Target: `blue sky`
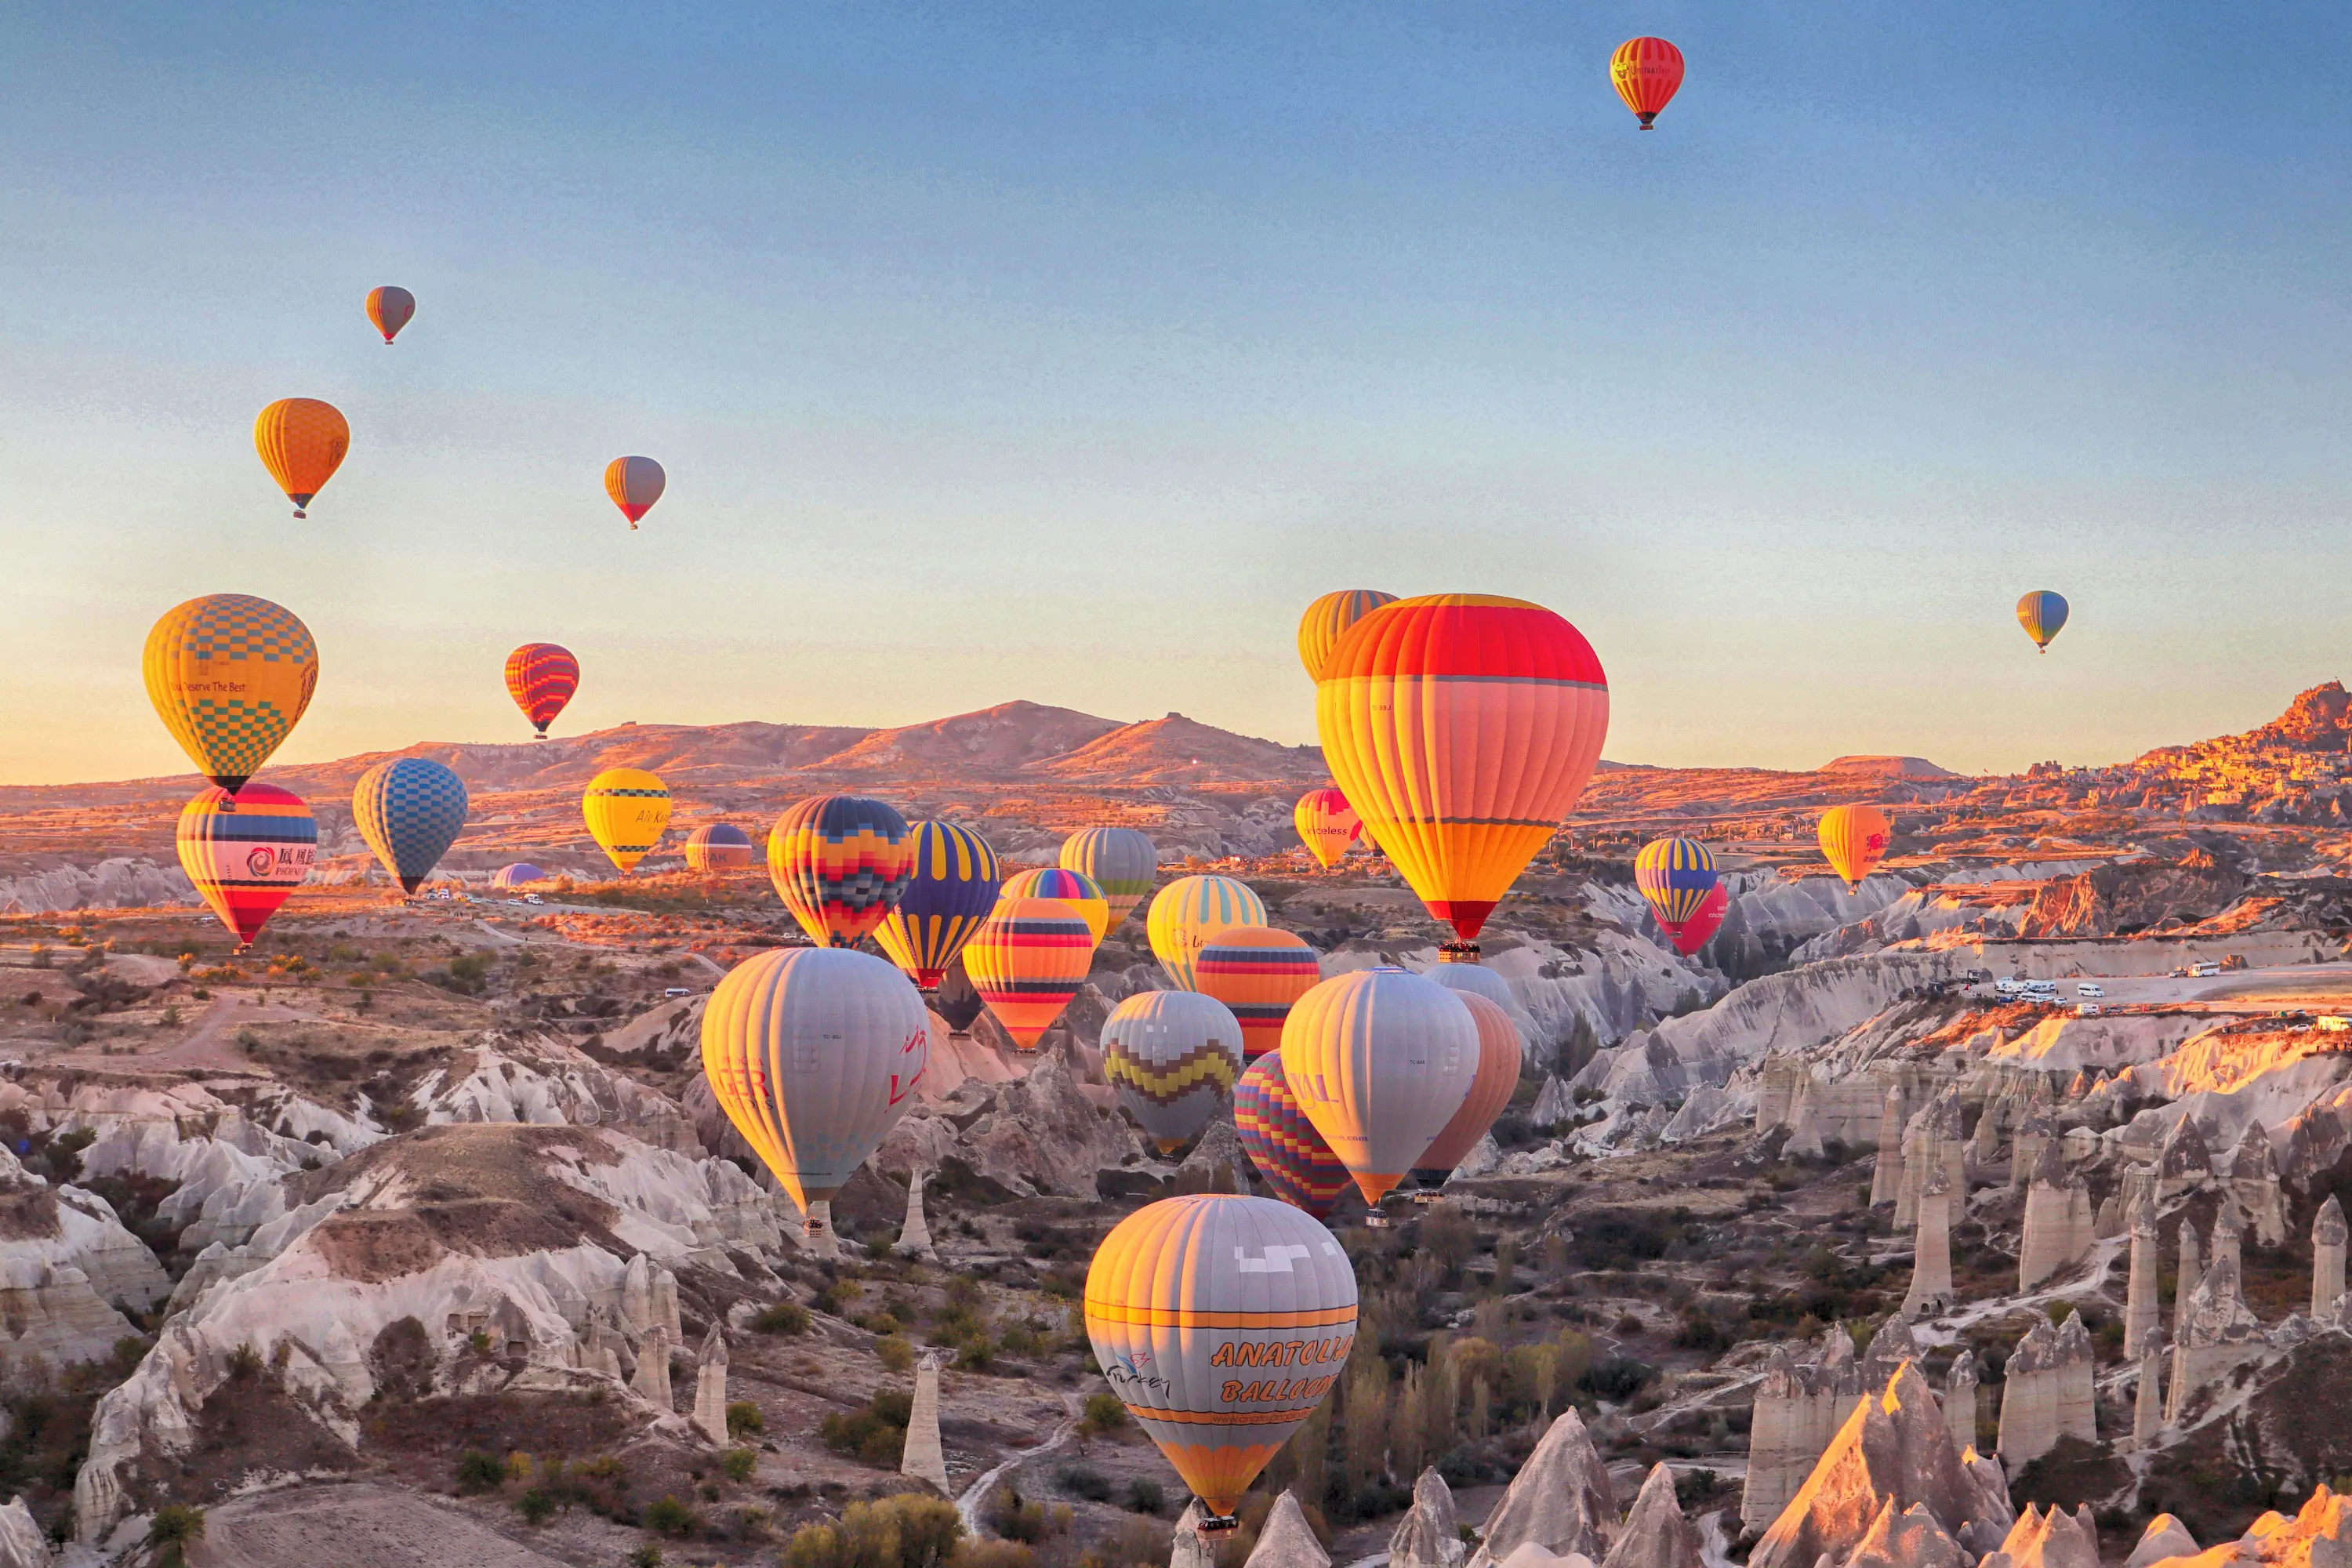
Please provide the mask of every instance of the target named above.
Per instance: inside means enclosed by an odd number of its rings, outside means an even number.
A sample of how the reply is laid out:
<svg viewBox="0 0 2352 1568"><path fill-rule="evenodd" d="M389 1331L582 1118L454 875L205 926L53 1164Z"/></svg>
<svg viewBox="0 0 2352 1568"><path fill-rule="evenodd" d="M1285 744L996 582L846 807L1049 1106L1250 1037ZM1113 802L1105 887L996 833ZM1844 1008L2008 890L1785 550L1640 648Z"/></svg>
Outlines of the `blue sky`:
<svg viewBox="0 0 2352 1568"><path fill-rule="evenodd" d="M155 614L196 592L254 591L301 613L323 647L320 694L281 758L528 733L498 682L505 650L534 637L572 646L587 675L562 731L636 721L898 723L1024 697L1128 720L1172 711L1287 742L1313 739L1312 696L1291 651L1297 609L1325 587L1512 591L1558 608L1591 637L1612 678L1612 758L1808 767L1840 752L1912 752L1965 769L2105 759L2258 721L2346 665L2347 148L2352 21L2338 6L1707 5L487 7L16 8L0 73L0 459L5 466L1 783L119 776L183 766L138 686L137 648ZM299 524L253 458L252 415L278 395L326 396L352 417L353 456ZM1684 92L1644 136L1606 84L1610 50L1642 31L1674 38L1691 62ZM601 495L603 464L626 451L663 460L670 492L635 535ZM2038 658L2010 610L2033 586L2067 594L2074 623ZM388 351L360 315L381 282L414 289L418 318Z"/></svg>

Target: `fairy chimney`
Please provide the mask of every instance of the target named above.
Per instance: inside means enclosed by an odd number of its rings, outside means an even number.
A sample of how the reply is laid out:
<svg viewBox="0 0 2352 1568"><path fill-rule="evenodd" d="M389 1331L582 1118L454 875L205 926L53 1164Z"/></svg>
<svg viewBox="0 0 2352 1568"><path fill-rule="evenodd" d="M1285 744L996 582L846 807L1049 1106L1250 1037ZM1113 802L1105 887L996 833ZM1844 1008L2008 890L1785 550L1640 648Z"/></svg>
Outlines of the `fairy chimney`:
<svg viewBox="0 0 2352 1568"><path fill-rule="evenodd" d="M2310 1316L2324 1321L2333 1318L2345 1290L2347 1230L2346 1219L2336 1197L2331 1194L2319 1209L2313 1226L2314 1265Z"/></svg>

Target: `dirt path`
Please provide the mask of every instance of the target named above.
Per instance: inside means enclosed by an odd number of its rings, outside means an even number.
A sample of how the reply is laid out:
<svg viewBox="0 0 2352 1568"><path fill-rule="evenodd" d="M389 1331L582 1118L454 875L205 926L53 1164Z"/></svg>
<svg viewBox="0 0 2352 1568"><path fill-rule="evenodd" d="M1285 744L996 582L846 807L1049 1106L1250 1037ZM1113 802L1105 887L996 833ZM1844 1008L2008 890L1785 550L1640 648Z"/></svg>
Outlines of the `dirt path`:
<svg viewBox="0 0 2352 1568"><path fill-rule="evenodd" d="M415 1493L369 1484L298 1489L240 1499L207 1509L205 1536L187 1552L191 1568L443 1568L451 1563L471 1568L562 1568L559 1560L529 1549Z"/></svg>
<svg viewBox="0 0 2352 1568"><path fill-rule="evenodd" d="M1067 1414L1065 1419L1043 1443L1017 1452L978 1476L957 1500L956 1506L967 1531L976 1537L980 1534L978 1510L999 1479L1020 1464L1062 1447L1073 1435L1080 1418L1079 1402L1076 1394L1062 1395Z"/></svg>
<svg viewBox="0 0 2352 1568"><path fill-rule="evenodd" d="M268 1077L268 1070L246 1058L233 1041L236 1032L252 1024L268 1022L331 1023L320 1015L275 1004L261 1004L253 993L221 994L205 1007L185 1037L161 1049L110 1058L95 1050L77 1049L39 1058L43 1068L79 1066L111 1071L162 1069L178 1071L223 1072Z"/></svg>

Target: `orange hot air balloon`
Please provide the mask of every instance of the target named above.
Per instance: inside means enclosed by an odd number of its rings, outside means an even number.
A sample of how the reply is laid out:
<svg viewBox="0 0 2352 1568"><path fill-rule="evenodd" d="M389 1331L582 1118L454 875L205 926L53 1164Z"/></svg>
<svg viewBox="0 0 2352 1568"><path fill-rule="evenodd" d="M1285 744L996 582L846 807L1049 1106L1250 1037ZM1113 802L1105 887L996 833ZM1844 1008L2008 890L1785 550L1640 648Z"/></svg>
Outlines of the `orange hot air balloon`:
<svg viewBox="0 0 2352 1568"><path fill-rule="evenodd" d="M1825 857L1851 890L1858 889L1859 883L1885 858L1893 834L1889 819L1875 806L1864 804L1835 806L1823 814L1819 826L1819 840Z"/></svg>
<svg viewBox="0 0 2352 1568"><path fill-rule="evenodd" d="M1611 79L1621 98L1638 118L1642 131L1652 131L1656 114L1667 105L1683 83L1685 61L1675 45L1662 38L1644 37L1633 38L1620 46L1611 62Z"/></svg>
<svg viewBox="0 0 2352 1568"><path fill-rule="evenodd" d="M666 474L660 464L648 457L628 456L613 459L604 472L604 484L609 497L623 512L634 531L644 516L659 499L666 489Z"/></svg>
<svg viewBox="0 0 2352 1568"><path fill-rule="evenodd" d="M1328 869L1341 860L1361 830L1361 821L1342 791L1327 786L1306 793L1294 807L1294 825L1307 848L1321 867Z"/></svg>
<svg viewBox="0 0 2352 1568"><path fill-rule="evenodd" d="M366 300L366 312L388 346L392 344L396 335L413 317L415 310L415 299L408 289L395 286L382 286L371 291Z"/></svg>
<svg viewBox="0 0 2352 1568"><path fill-rule="evenodd" d="M1057 899L1003 898L966 942L961 957L972 985L1022 1052L1034 1051L1043 1035L1059 1017L1089 972L1095 942L1087 921L1077 909Z"/></svg>
<svg viewBox="0 0 2352 1568"><path fill-rule="evenodd" d="M1310 944L1292 931L1261 925L1239 925L1222 929L1208 937L1192 963L1193 988L1229 1007L1240 1026L1242 1056L1251 1062L1278 1047L1291 1006L1322 980L1318 955Z"/></svg>
<svg viewBox="0 0 2352 1568"><path fill-rule="evenodd" d="M1507 597L1450 594L1403 600L1374 611L1355 624L1334 648L1318 689L1318 727L1332 775L1365 826L1434 917L1453 924L1458 938L1446 951L1475 954L1476 935L1495 905L1572 808L1598 759L1608 724L1606 675L1590 645L1570 623L1541 605Z"/></svg>
<svg viewBox="0 0 2352 1568"><path fill-rule="evenodd" d="M1350 589L1329 592L1317 598L1303 614L1297 634L1297 647L1301 662L1311 679L1320 680L1327 659L1343 634L1358 620L1368 614L1395 601L1396 596L1378 590Z"/></svg>
<svg viewBox="0 0 2352 1568"><path fill-rule="evenodd" d="M261 411L255 425L255 446L264 466L295 505L294 517L306 518L306 506L337 470L350 448L350 428L343 416L332 405L310 398L288 398L276 401Z"/></svg>

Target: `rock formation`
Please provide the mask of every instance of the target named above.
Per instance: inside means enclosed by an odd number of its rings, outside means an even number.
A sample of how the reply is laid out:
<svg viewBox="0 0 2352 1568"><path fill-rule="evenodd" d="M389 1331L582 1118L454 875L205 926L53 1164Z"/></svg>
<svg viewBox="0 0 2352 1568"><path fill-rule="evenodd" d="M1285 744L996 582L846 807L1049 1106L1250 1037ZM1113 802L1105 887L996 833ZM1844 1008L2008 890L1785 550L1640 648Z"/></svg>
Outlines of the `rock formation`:
<svg viewBox="0 0 2352 1568"><path fill-rule="evenodd" d="M1671 1467L1662 1461L1652 1468L1601 1568L1700 1568L1699 1539L1696 1531L1685 1518L1677 1500L1675 1479Z"/></svg>
<svg viewBox="0 0 2352 1568"><path fill-rule="evenodd" d="M1451 1489L1434 1467L1425 1468L1414 1483L1412 1504L1390 1540L1391 1568L1460 1568L1467 1549L1461 1537L1458 1517Z"/></svg>
<svg viewBox="0 0 2352 1568"><path fill-rule="evenodd" d="M2345 1216L2336 1197L2332 1193L2317 1211L2313 1226L2314 1265L2310 1317L2323 1321L2333 1316L2345 1289L2347 1228Z"/></svg>
<svg viewBox="0 0 2352 1568"><path fill-rule="evenodd" d="M698 1358L696 1393L692 1415L693 1425L713 1444L724 1447L730 1442L727 1411L728 1398L729 1351L721 1325L715 1321L710 1325Z"/></svg>
<svg viewBox="0 0 2352 1568"><path fill-rule="evenodd" d="M2136 1356L2149 1336L2157 1331L2160 1322L2159 1232L2152 1193L2147 1184L2137 1184L2132 1192L2126 1217L2129 1233L2128 1266L2124 1350L2126 1356Z"/></svg>
<svg viewBox="0 0 2352 1568"><path fill-rule="evenodd" d="M2180 1336L2189 1310L2189 1304L2200 1281L2201 1271L2198 1234L2189 1217L2184 1214L2179 1222L2178 1234L2179 1258L2175 1286L2175 1308L2172 1333L2177 1343Z"/></svg>
<svg viewBox="0 0 2352 1568"><path fill-rule="evenodd" d="M2144 1568L2168 1558L2198 1556L2200 1551L2193 1537L2176 1517L2168 1513L2162 1513L2150 1520L2138 1542L2126 1562L2125 1568Z"/></svg>
<svg viewBox="0 0 2352 1568"><path fill-rule="evenodd" d="M1925 1504L1916 1503L1899 1511L1894 1499L1883 1501L1870 1526L1844 1563L1843 1568L1967 1568L1969 1559Z"/></svg>
<svg viewBox="0 0 2352 1568"><path fill-rule="evenodd" d="M1557 1076L1548 1073L1529 1111L1530 1125L1540 1131L1549 1131L1573 1123L1578 1118L1578 1109L1567 1084Z"/></svg>
<svg viewBox="0 0 2352 1568"><path fill-rule="evenodd" d="M930 1482L944 1496L950 1496L940 1426L940 1360L936 1351L925 1352L916 1370L914 1393L899 1473Z"/></svg>
<svg viewBox="0 0 2352 1568"><path fill-rule="evenodd" d="M921 1258L936 1258L936 1253L924 1212L922 1196L927 1173L919 1167L910 1173L906 1214L900 1233L894 1246L894 1250L903 1255Z"/></svg>
<svg viewBox="0 0 2352 1568"><path fill-rule="evenodd" d="M1263 1526L1257 1542L1245 1562L1244 1568L1330 1568L1331 1560L1307 1523L1295 1493L1286 1489L1276 1500Z"/></svg>
<svg viewBox="0 0 2352 1568"><path fill-rule="evenodd" d="M2141 1338L2137 1350L2139 1367L2135 1400L2132 1438L2134 1447L2144 1451L2154 1443L2163 1425L2161 1378L2164 1356L2160 1331L2152 1328Z"/></svg>
<svg viewBox="0 0 2352 1568"><path fill-rule="evenodd" d="M2281 1177L2270 1138L2259 1118L2250 1121L2230 1160L2229 1190L2244 1212L2260 1245L2277 1247L2285 1241L2286 1219L2281 1187Z"/></svg>
<svg viewBox="0 0 2352 1568"><path fill-rule="evenodd" d="M2094 1243L2094 1214L2084 1177L2067 1168L2059 1141L2051 1138L2042 1142L2030 1180L2026 1195L2020 1259L2020 1289L2028 1291L2087 1257Z"/></svg>
<svg viewBox="0 0 2352 1568"><path fill-rule="evenodd" d="M49 1541L20 1496L0 1509L0 1568L48 1568L52 1559Z"/></svg>
<svg viewBox="0 0 2352 1568"><path fill-rule="evenodd" d="M1773 1348L1754 1398L1749 1437L1748 1464L1740 1512L1742 1528L1755 1531L1771 1523L1798 1492L1863 1390L1850 1337L1841 1326L1825 1329L1819 1354L1801 1363L1780 1346Z"/></svg>
<svg viewBox="0 0 2352 1568"><path fill-rule="evenodd" d="M2010 1530L2000 1549L2008 1568L2100 1568L2095 1528L2087 1521L2087 1514L2069 1514L2053 1506L2045 1514L2030 1504Z"/></svg>
<svg viewBox="0 0 2352 1568"><path fill-rule="evenodd" d="M2213 1179L2212 1163L2209 1149L2193 1116L2183 1115L2174 1123L2158 1155L2158 1203L2168 1202L2182 1194L2211 1185Z"/></svg>
<svg viewBox="0 0 2352 1568"><path fill-rule="evenodd" d="M1215 1552L1210 1538L1202 1533L1200 1527L1206 1514L1197 1497L1192 1500L1177 1522L1172 1534L1170 1568L1215 1568Z"/></svg>
<svg viewBox="0 0 2352 1568"><path fill-rule="evenodd" d="M673 1410L673 1394L670 1373L667 1330L656 1324L646 1332L637 1353L636 1368L631 1383L632 1391L664 1413Z"/></svg>
<svg viewBox="0 0 2352 1568"><path fill-rule="evenodd" d="M1950 1308L1953 1293L1950 1251L1952 1191L1942 1169L1931 1169L1919 1197L1915 1240L1915 1261L1911 1282L1900 1310L1900 1317L1916 1318L1937 1315Z"/></svg>
<svg viewBox="0 0 2352 1568"><path fill-rule="evenodd" d="M1975 1446L1979 1380L1975 1354L1963 1347L1948 1370L1942 1405L1957 1454L1969 1454Z"/></svg>
<svg viewBox="0 0 2352 1568"><path fill-rule="evenodd" d="M2070 1313L2063 1329L2053 1329L2046 1319L2037 1321L2020 1341L2008 1360L2000 1410L1998 1446L2000 1458L2012 1471L2049 1450L2061 1436L2071 1436L2095 1443L2093 1394L2094 1360L2089 1337L2077 1314Z"/></svg>
<svg viewBox="0 0 2352 1568"><path fill-rule="evenodd" d="M1784 1156L1794 1158L1822 1158L1825 1152L1822 1137L1813 1110L1810 1075L1800 1081L1789 1125L1790 1131L1782 1150Z"/></svg>
<svg viewBox="0 0 2352 1568"><path fill-rule="evenodd" d="M2025 1187L2035 1173L2043 1150L2055 1142L2058 1135L2054 1121L2046 1114L2036 1113L2020 1121L2013 1143L2009 1185L2013 1189Z"/></svg>
<svg viewBox="0 0 2352 1568"><path fill-rule="evenodd" d="M1976 1506L1978 1491L1951 1445L1949 1430L1934 1395L1914 1364L1906 1363L1884 1393L1859 1400L1811 1474L1749 1554L1749 1568L1812 1568L1823 1556L1840 1560L1862 1542L1887 1503L1901 1514L1920 1504L1948 1537L1956 1534Z"/></svg>
<svg viewBox="0 0 2352 1568"><path fill-rule="evenodd" d="M1890 1085L1885 1092L1880 1125L1870 1199L1871 1206L1895 1202L1898 1197L1904 1173L1902 1141L1905 1120L1905 1100L1900 1083Z"/></svg>
<svg viewBox="0 0 2352 1568"><path fill-rule="evenodd" d="M1603 1556L1617 1529L1618 1511L1609 1476L1579 1415L1570 1407L1555 1419L1486 1521L1481 1543L1465 1568L1495 1568L1520 1546L1531 1543L1555 1554L1580 1553L1596 1561Z"/></svg>
<svg viewBox="0 0 2352 1568"><path fill-rule="evenodd" d="M2165 1415L2166 1426L2181 1426L2199 1392L2266 1347L2258 1321L2243 1301L2237 1258L2225 1254L2204 1270L2179 1317Z"/></svg>
<svg viewBox="0 0 2352 1568"><path fill-rule="evenodd" d="M2206 1265L2207 1273L2225 1260L2235 1268L2242 1268L2242 1226L2236 1205L2225 1193L2218 1206L2211 1235L2211 1255Z"/></svg>

